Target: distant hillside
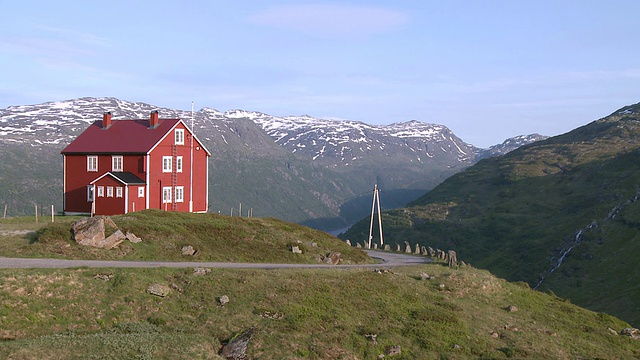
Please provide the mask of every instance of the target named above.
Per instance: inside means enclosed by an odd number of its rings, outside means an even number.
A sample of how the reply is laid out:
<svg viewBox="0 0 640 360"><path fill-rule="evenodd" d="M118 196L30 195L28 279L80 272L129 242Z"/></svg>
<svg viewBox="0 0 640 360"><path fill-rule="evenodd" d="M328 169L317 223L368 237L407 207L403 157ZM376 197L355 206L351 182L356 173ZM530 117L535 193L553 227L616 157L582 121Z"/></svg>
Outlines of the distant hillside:
<svg viewBox="0 0 640 360"><path fill-rule="evenodd" d="M523 144L539 139L534 136L498 149L479 149L463 141L444 126L413 121L376 127L360 122L317 119L307 116L278 117L256 112L237 110L222 112L206 107L192 114L188 111L161 108L148 104L111 98L82 98L33 105L13 106L0 110L0 155L4 159L0 164L0 207L8 205L10 215L32 214L35 203L48 208L53 203L59 211L62 206L62 158L59 152L92 122L99 119L105 111L111 111L114 119L146 119L151 111L158 110L161 118L182 118L189 125L193 119L195 132L213 154L210 163L210 211L237 215L241 204L244 216L250 210L258 217L275 217L324 229L338 228L354 222L369 212L370 194L375 182L388 194L382 204L386 208L395 208L415 199L451 175L467 167L488 153L503 153Z"/></svg>
<svg viewBox="0 0 640 360"><path fill-rule="evenodd" d="M640 168L640 105L636 104L619 110L611 115L565 134L522 147L503 156L483 160L450 178L405 208L387 212L384 216L386 242L401 242L407 239L427 246L457 249L460 258L510 280L523 280L540 290L551 289L556 293L586 307L616 315L640 325L640 289L636 277L640 270ZM368 218L355 225L344 237L359 240L368 237Z"/></svg>

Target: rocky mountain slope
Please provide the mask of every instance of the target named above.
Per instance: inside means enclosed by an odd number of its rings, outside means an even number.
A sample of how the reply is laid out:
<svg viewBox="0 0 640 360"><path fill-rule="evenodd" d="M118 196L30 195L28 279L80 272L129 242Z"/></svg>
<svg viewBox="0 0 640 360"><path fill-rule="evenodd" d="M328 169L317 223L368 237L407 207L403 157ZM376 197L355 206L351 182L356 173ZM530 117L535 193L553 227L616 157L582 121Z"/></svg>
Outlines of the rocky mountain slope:
<svg viewBox="0 0 640 360"><path fill-rule="evenodd" d="M540 139L537 135L520 138L519 142L509 140L498 147L479 149L463 141L444 126L413 121L382 126L369 125L361 122L318 119L307 116L278 117L256 112L237 110L222 112L207 107L194 113L112 98L81 98L70 100L8 107L0 110L0 154L6 160L0 163L0 205L7 204L14 215L32 213L34 203L48 206L52 204L61 210L62 160L59 151L106 111L111 111L114 119L148 118L150 111L158 110L161 118L182 118L188 124L192 123L196 134L213 154L210 164L210 211L224 213L237 212L242 203L244 215L250 208L255 216L272 216L325 229L349 224L367 213L373 184L377 183L385 193L383 207L390 208L401 206L421 195L451 175L466 168L481 158L509 151L523 144Z"/></svg>
<svg viewBox="0 0 640 360"><path fill-rule="evenodd" d="M402 242L406 239L419 239L420 245L457 249L459 257L509 280L528 282L532 288L548 289L585 307L613 314L640 325L640 306L635 299L640 298L640 291L635 274L640 271L640 151L640 103L618 110L609 116L564 134L522 147L503 156L485 159L448 179L434 189L405 208L386 213L385 242ZM368 236L369 220L365 219L352 228L344 237L361 240Z"/></svg>

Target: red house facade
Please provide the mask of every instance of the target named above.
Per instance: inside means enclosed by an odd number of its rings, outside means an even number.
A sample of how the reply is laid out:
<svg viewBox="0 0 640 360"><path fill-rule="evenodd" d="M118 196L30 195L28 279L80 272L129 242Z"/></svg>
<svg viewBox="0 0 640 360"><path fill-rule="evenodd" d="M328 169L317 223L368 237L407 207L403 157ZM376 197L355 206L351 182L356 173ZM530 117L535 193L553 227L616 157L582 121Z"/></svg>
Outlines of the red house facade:
<svg viewBox="0 0 640 360"><path fill-rule="evenodd" d="M159 119L158 112L154 110L148 120L111 120L111 113L105 113L102 120L93 123L61 152L64 160L64 214L114 215L147 209L161 209L169 211L194 212L206 212L208 208L208 159L211 154L181 119Z"/></svg>

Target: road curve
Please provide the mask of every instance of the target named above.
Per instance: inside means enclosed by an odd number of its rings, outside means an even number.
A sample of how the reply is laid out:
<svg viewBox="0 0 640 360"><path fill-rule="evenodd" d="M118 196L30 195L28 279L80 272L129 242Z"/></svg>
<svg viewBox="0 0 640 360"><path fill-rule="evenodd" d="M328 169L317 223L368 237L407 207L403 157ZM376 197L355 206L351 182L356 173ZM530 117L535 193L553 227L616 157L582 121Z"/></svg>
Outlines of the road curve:
<svg viewBox="0 0 640 360"><path fill-rule="evenodd" d="M370 250L364 250L369 256L381 262L374 264L348 265L306 264L286 264L252 263L214 262L178 262L156 261L88 260L74 260L39 258L14 258L0 257L0 268L75 268L79 267L102 268L157 268L161 267L174 268L191 268L195 267L216 268L274 269L287 269L296 268L300 269L337 268L367 268L403 266L424 264L432 261L427 257L398 253Z"/></svg>

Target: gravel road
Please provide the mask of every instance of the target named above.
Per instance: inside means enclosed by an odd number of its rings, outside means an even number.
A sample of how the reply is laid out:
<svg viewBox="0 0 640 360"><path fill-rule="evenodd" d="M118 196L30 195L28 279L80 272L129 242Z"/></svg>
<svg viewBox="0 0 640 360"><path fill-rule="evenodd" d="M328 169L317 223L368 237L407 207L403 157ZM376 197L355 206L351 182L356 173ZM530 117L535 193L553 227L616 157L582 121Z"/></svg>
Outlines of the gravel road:
<svg viewBox="0 0 640 360"><path fill-rule="evenodd" d="M201 267L212 268L233 268L266 269L311 268L365 268L388 267L402 266L422 264L431 262L431 258L401 253L396 253L372 250L365 250L369 256L381 262L374 264L350 265L304 264L281 264L214 262L177 262L155 261L114 261L92 260L71 260L40 258L14 258L0 257L0 268L70 268L79 267L102 268L156 268L160 267L181 268Z"/></svg>

